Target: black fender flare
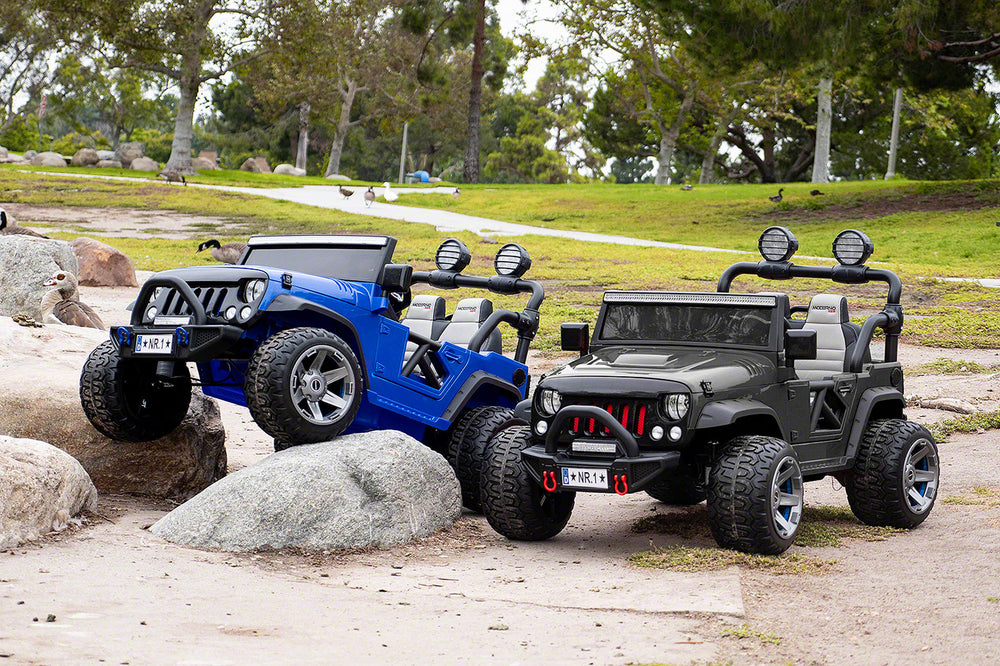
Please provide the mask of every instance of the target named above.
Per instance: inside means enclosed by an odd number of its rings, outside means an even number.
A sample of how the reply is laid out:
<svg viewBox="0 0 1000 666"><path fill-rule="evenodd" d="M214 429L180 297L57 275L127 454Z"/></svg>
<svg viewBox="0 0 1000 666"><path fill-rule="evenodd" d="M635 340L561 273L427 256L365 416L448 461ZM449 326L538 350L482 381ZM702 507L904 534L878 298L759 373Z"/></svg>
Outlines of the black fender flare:
<svg viewBox="0 0 1000 666"><path fill-rule="evenodd" d="M848 441L845 455L850 461L855 458L861 440L868 425L871 413L877 405L888 402L898 402L901 413L905 405L905 398L899 390L891 387L873 387L864 391L858 403Z"/></svg>
<svg viewBox="0 0 1000 666"><path fill-rule="evenodd" d="M356 355L361 366L362 374L363 389L367 390L369 386L368 373L362 347L360 343L360 337L354 324L344 316L330 309L309 301L300 297L289 294L278 294L263 311L267 313L310 312L332 320L349 331L353 340L344 340L359 351Z"/></svg>
<svg viewBox="0 0 1000 666"><path fill-rule="evenodd" d="M480 370L472 373L458 392L442 415L447 420L453 422L469 401L483 386L491 386L497 388L503 394L508 396L515 405L522 401L521 392L512 384Z"/></svg>
<svg viewBox="0 0 1000 666"><path fill-rule="evenodd" d="M741 418L752 416L765 416L773 420L783 439L787 442L789 434L772 408L758 401L747 398L736 398L712 402L706 405L699 416L695 428L699 430L723 427L731 425Z"/></svg>

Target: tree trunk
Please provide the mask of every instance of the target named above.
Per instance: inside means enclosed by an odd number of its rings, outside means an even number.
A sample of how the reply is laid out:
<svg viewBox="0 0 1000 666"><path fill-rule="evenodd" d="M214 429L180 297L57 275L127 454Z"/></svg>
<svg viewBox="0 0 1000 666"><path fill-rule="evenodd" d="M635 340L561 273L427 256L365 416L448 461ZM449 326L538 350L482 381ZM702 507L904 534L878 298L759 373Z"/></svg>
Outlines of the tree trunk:
<svg viewBox="0 0 1000 666"><path fill-rule="evenodd" d="M679 109L667 131L663 132L661 127L661 135L659 151L657 157L657 171L654 184L667 184L672 156L675 149L680 132L686 120L687 115L696 96L697 86L693 85L685 91L685 95Z"/></svg>
<svg viewBox="0 0 1000 666"><path fill-rule="evenodd" d="M817 100L818 107L816 129L816 146L812 177L812 183L825 183L829 181L829 167L832 115L831 101L832 93L832 78L828 77L820 78Z"/></svg>
<svg viewBox="0 0 1000 666"><path fill-rule="evenodd" d="M310 103L304 102L299 105L299 127L297 147L295 164L296 168L305 170L307 167L307 155L309 135L309 123Z"/></svg>
<svg viewBox="0 0 1000 666"><path fill-rule="evenodd" d="M699 184L709 184L713 182L713 177L714 167L719 147L728 133L728 129L739 111L741 105L737 102L727 115L720 121L704 154L701 169L701 174L699 178Z"/></svg>
<svg viewBox="0 0 1000 666"><path fill-rule="evenodd" d="M892 179L896 174L896 168L899 138L899 129L902 98L903 92L902 88L896 88L894 96L892 122L891 128L890 147L887 170L885 176L886 181Z"/></svg>
<svg viewBox="0 0 1000 666"><path fill-rule="evenodd" d="M348 79L346 90L341 90L342 100L340 117L334 131L330 152L330 159L324 176L338 174L345 140L348 132L354 123L350 121L351 112L358 88L357 82Z"/></svg>
<svg viewBox="0 0 1000 666"><path fill-rule="evenodd" d="M193 122L194 110L200 82L196 73L192 76L185 73L179 84L180 94L177 106L171 152L166 167L179 173L190 175L195 173L192 166L191 145L193 137Z"/></svg>
<svg viewBox="0 0 1000 666"><path fill-rule="evenodd" d="M486 13L485 0L478 0L478 12L473 41L473 58L471 68L471 79L467 137L467 145L463 173L465 182L472 183L479 183L480 124L483 70L483 55L485 36L485 17Z"/></svg>

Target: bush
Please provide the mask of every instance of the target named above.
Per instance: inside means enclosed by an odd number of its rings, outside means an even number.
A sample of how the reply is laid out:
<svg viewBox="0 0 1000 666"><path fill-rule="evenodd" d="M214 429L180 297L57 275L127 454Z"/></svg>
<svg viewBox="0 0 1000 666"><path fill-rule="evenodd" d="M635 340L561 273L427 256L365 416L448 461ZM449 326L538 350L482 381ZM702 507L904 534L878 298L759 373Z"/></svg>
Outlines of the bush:
<svg viewBox="0 0 1000 666"><path fill-rule="evenodd" d="M140 128L133 131L129 141L140 142L146 146L144 155L160 163L166 163L169 159L171 151L173 137L172 133L165 133L155 129L144 129Z"/></svg>
<svg viewBox="0 0 1000 666"><path fill-rule="evenodd" d="M39 148L38 118L33 114L29 115L15 120L0 137L0 144L17 153L22 153L26 151Z"/></svg>
<svg viewBox="0 0 1000 666"><path fill-rule="evenodd" d="M75 132L64 136L53 141L51 145L51 150L64 155L72 155L82 148L109 149L110 143L99 130L88 134L83 134Z"/></svg>

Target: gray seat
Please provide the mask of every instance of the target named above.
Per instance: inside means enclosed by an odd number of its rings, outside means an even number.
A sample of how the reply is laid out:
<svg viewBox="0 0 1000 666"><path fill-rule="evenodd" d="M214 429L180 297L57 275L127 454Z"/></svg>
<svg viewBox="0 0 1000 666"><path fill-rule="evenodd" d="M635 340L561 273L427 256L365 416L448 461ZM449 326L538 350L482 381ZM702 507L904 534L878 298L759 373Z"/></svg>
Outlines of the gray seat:
<svg viewBox="0 0 1000 666"><path fill-rule="evenodd" d="M433 340L438 339L442 332L448 324L445 314L446 310L445 300L440 296L434 295L419 295L414 296L404 318L400 322L416 333ZM412 342L408 342L404 358L404 364L416 349L417 345Z"/></svg>
<svg viewBox="0 0 1000 666"><path fill-rule="evenodd" d="M816 359L802 359L795 361L795 370L798 377L810 381L826 379L845 372L854 348L857 343L860 327L850 322L846 300L843 296L832 294L817 294L811 299L807 316L802 329L816 331L817 353ZM866 358L870 360L870 356L866 353Z"/></svg>
<svg viewBox="0 0 1000 666"><path fill-rule="evenodd" d="M439 338L442 342L446 341L460 346L467 347L472 338L493 311L493 305L490 300L482 298L471 298L460 300L450 321L441 334ZM494 329L490 334L480 351L502 353L500 330Z"/></svg>

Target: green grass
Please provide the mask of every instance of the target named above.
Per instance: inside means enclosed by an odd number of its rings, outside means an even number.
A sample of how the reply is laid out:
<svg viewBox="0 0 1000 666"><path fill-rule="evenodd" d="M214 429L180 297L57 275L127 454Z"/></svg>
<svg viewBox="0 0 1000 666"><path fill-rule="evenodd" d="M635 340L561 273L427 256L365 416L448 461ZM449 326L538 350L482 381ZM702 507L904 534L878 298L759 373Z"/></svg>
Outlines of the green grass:
<svg viewBox="0 0 1000 666"><path fill-rule="evenodd" d="M748 639L754 639L758 641L762 644L771 644L776 645L780 644L781 640L780 636L771 632L760 632L751 629L747 623L741 626L732 628L724 628L722 632L722 636L730 636L741 640Z"/></svg>
<svg viewBox="0 0 1000 666"><path fill-rule="evenodd" d="M960 416L936 423L928 424L928 428L938 441L942 441L954 433L976 433L987 430L1000 429L1000 410L992 411Z"/></svg>
<svg viewBox="0 0 1000 666"><path fill-rule="evenodd" d="M796 553L777 556L757 555L716 548L681 546L667 546L632 554L627 559L632 565L642 568L665 569L683 572L700 572L721 570L733 566L745 569L778 575L799 574L819 574L833 571L838 563L834 560L825 560Z"/></svg>
<svg viewBox="0 0 1000 666"><path fill-rule="evenodd" d="M1000 506L1000 490L995 489L987 486L975 486L971 491L960 495L947 497L942 500L945 504L973 506L978 506L995 507Z"/></svg>
<svg viewBox="0 0 1000 666"><path fill-rule="evenodd" d="M991 365L987 366L971 361L947 359L948 358L941 358L936 361L920 365L908 372L912 375L935 375L939 374L950 375L988 374L1000 371L1000 365Z"/></svg>

